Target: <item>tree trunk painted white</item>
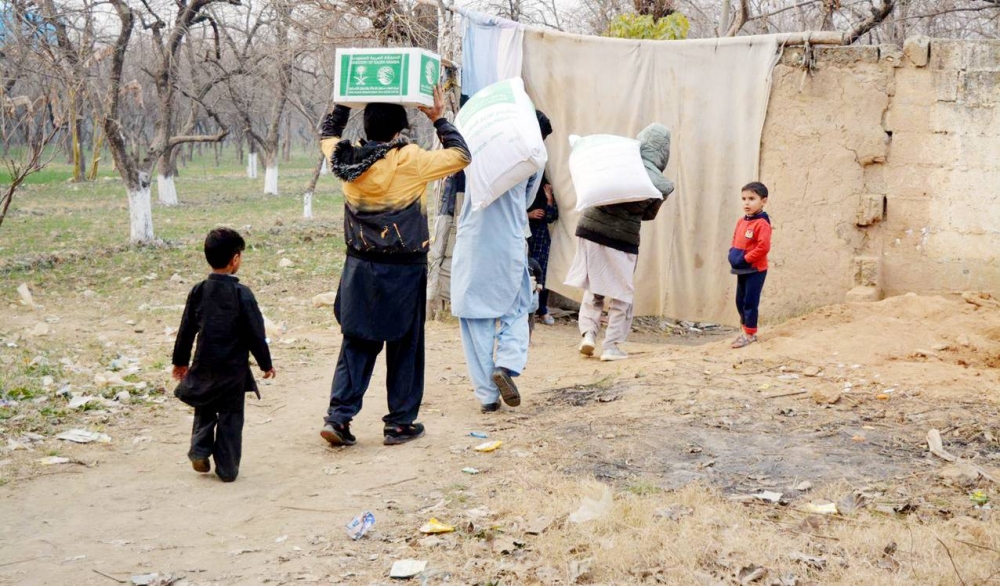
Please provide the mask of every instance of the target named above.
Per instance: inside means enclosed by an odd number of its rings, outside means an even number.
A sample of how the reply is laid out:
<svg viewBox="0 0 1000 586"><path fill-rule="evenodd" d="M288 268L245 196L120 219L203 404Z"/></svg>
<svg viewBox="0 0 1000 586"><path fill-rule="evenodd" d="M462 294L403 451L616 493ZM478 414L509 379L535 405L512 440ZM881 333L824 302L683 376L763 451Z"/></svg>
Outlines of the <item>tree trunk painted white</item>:
<svg viewBox="0 0 1000 586"><path fill-rule="evenodd" d="M178 205L178 199L173 175L167 176L162 174L158 174L157 179L158 198L161 204L168 206L174 206Z"/></svg>
<svg viewBox="0 0 1000 586"><path fill-rule="evenodd" d="M309 219L313 218L312 204L313 194L312 192L305 192L303 199L303 216L305 219Z"/></svg>
<svg viewBox="0 0 1000 586"><path fill-rule="evenodd" d="M256 179L258 175L257 168L257 153L250 153L248 156L247 170L247 174L248 178L252 179Z"/></svg>
<svg viewBox="0 0 1000 586"><path fill-rule="evenodd" d="M324 157L322 164L320 173L324 176L328 174L329 174L329 167L327 159Z"/></svg>
<svg viewBox="0 0 1000 586"><path fill-rule="evenodd" d="M130 218L130 239L132 243L139 243L150 242L154 240L154 236L151 205L151 188L147 183L146 186L127 190Z"/></svg>
<svg viewBox="0 0 1000 586"><path fill-rule="evenodd" d="M265 169L265 182L264 193L270 195L278 195L278 168L276 164L273 166L267 166Z"/></svg>

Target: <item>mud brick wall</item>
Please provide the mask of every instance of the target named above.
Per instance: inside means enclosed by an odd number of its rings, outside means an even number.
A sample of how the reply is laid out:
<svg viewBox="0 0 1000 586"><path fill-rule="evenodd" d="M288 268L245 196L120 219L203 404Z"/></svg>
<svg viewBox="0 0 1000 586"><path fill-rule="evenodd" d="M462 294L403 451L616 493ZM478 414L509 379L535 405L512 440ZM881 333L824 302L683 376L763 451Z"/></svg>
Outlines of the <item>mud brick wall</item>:
<svg viewBox="0 0 1000 586"><path fill-rule="evenodd" d="M1000 158L1000 41L957 41L916 38L908 40L903 50L893 46L787 49L776 67L763 136L760 177L774 194L768 205L775 228L771 267L761 313L771 323L827 304L914 292L932 293L962 290L1000 291Z"/></svg>

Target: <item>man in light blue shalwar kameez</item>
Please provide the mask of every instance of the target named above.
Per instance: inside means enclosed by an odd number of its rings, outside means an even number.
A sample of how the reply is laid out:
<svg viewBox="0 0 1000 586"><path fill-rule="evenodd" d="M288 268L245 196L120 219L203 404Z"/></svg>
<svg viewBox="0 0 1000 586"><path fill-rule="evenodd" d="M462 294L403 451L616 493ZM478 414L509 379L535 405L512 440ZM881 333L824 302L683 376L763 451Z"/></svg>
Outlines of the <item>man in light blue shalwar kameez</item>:
<svg viewBox="0 0 1000 586"><path fill-rule="evenodd" d="M532 290L526 246L526 232L528 228L527 208L534 199L533 187L538 185L540 173L513 187L484 209L474 212L471 197L465 199L459 220L452 262L451 294L453 314L460 318L462 342L470 376L475 388L475 394L485 413L499 409L501 396L510 407L519 405L520 397L512 378L518 376L526 367L529 341L529 316L532 305Z"/></svg>

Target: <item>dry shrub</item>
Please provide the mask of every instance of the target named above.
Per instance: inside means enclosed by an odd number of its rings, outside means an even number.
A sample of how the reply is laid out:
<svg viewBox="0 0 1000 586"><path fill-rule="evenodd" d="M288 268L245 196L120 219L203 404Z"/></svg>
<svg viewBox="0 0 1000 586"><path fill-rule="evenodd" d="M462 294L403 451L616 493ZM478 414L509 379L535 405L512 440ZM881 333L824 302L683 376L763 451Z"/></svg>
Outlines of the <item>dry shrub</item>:
<svg viewBox="0 0 1000 586"><path fill-rule="evenodd" d="M604 485L592 480L579 481L551 471L507 470L505 485L490 503L499 532L524 541L526 552L519 567L555 568L564 584L570 580L570 563L590 559L592 571L578 581L605 584L650 583L685 584L739 583L740 570L755 565L768 569L759 585L794 576L799 583L876 584L952 584L964 580L967 585L984 583L1000 570L1000 524L990 510L977 510L954 499L954 518L948 518L927 502L908 515L888 515L875 510L875 501L849 516L815 516L804 511L807 501L827 497L835 501L852 490L846 483L826 487L784 506L760 502L740 503L716 489L694 484L677 491L636 494L622 488L613 489L613 505L609 514L599 520L572 524L567 517L579 508L583 498L599 499ZM541 536L523 535L523 526L540 515L555 520ZM552 583L553 578L540 579L537 572L530 580L519 574L512 583ZM495 570L504 568L504 557L494 552ZM819 558L822 568L815 567L799 558ZM674 511L677 520L656 513L663 510ZM463 552L473 557L484 553L474 549Z"/></svg>

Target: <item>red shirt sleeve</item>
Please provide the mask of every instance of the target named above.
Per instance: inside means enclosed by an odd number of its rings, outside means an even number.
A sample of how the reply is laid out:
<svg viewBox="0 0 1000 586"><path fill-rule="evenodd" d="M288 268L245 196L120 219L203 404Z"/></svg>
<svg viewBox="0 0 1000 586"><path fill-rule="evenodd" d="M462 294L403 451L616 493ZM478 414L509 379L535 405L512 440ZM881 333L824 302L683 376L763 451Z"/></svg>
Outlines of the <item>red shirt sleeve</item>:
<svg viewBox="0 0 1000 586"><path fill-rule="evenodd" d="M749 251L745 255L745 259L747 263L754 265L759 261L765 258L770 250L772 229L770 224L766 221L761 221L756 228L756 245Z"/></svg>

